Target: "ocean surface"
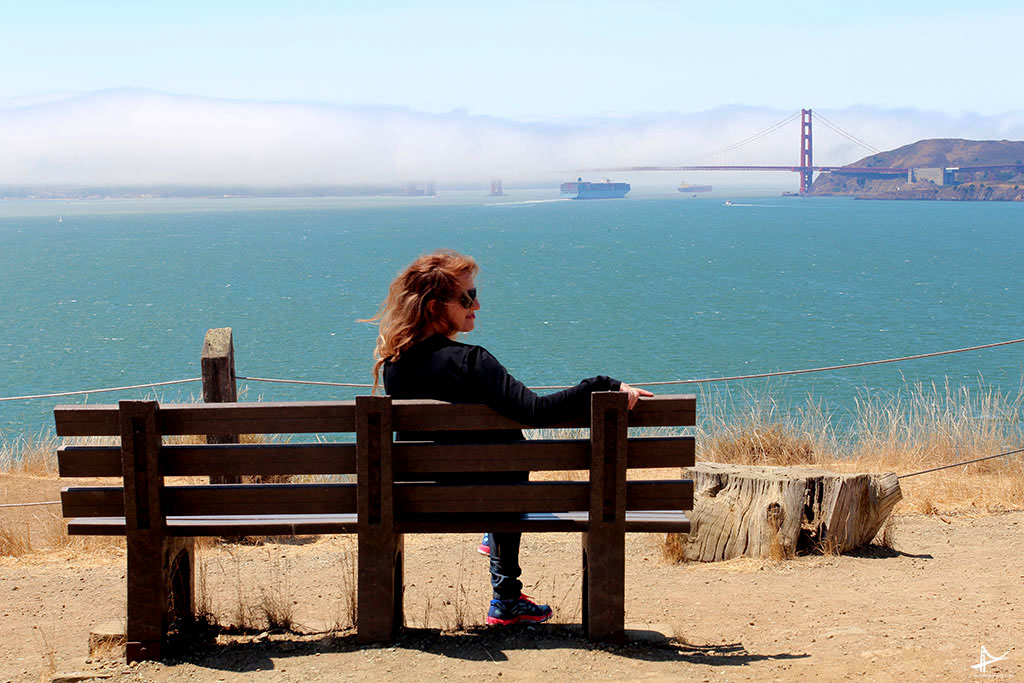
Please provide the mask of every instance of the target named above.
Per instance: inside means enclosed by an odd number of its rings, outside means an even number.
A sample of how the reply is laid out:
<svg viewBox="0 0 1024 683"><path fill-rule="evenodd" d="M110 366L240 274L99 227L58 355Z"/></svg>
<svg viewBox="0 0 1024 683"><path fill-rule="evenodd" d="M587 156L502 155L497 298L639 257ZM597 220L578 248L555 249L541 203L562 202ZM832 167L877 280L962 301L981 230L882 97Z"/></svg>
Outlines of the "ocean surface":
<svg viewBox="0 0 1024 683"><path fill-rule="evenodd" d="M564 385L597 373L637 382L729 376L826 366L932 352L1024 337L1020 256L1024 251L1024 205L1006 203L884 202L829 198L750 197L702 198L634 193L624 200L561 201L551 189L491 198L480 192L460 192L429 198L0 201L0 322L0 398L102 388L198 377L204 332L213 327L233 327L238 375L349 383L369 383L376 328L357 320L373 315L392 277L420 253L444 246L472 254L480 264L478 328L464 339L487 347L520 379L530 385ZM734 395L768 391L786 406L818 402L840 422L864 393L896 392L918 382L1019 392L1024 371L1024 344L909 362L718 385ZM186 402L202 393L195 383L152 389L0 402L0 430L7 439L51 429L53 405L147 397ZM240 381L244 400L341 399L367 390ZM694 393L694 385L658 387L658 393Z"/></svg>

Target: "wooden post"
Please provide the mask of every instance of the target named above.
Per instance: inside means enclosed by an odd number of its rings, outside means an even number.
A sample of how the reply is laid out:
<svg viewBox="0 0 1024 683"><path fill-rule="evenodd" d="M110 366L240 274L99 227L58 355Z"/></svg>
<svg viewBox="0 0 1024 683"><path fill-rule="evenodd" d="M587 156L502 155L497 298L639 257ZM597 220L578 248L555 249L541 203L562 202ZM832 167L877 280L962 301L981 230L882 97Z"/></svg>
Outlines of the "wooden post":
<svg viewBox="0 0 1024 683"><path fill-rule="evenodd" d="M597 392L592 395L591 430L590 501L588 532L583 534L583 626L590 640L619 641L624 640L624 615L626 472L628 421L628 397L623 392Z"/></svg>
<svg viewBox="0 0 1024 683"><path fill-rule="evenodd" d="M403 625L404 543L402 535L394 533L391 398L386 396L357 396L356 401L358 552L357 638L360 643L387 642L395 639Z"/></svg>
<svg viewBox="0 0 1024 683"><path fill-rule="evenodd" d="M237 402L237 394L232 329L228 327L208 329L205 336L201 359L203 402L208 403ZM207 444L239 443L238 435L207 435ZM210 476L210 484L240 483L241 479L237 476Z"/></svg>
<svg viewBox="0 0 1024 683"><path fill-rule="evenodd" d="M161 436L157 427L158 404L154 401L120 401L119 407L127 553L126 655L128 662L161 659L171 614L191 615L193 598L193 576L192 539L173 539L165 536L166 519L162 509L163 477L160 462Z"/></svg>

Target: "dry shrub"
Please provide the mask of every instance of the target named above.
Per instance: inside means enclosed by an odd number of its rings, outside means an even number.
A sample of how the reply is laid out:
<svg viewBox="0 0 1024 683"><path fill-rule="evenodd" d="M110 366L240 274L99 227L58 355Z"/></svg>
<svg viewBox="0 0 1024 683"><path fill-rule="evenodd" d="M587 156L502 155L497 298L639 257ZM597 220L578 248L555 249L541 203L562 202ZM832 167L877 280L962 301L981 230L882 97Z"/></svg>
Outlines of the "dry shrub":
<svg viewBox="0 0 1024 683"><path fill-rule="evenodd" d="M27 524L24 531L17 530L7 522L0 521L0 557L21 557L32 552L32 548L30 535Z"/></svg>
<svg viewBox="0 0 1024 683"><path fill-rule="evenodd" d="M896 550L895 546L899 523L898 518L895 514L890 514L876 540L877 544L884 548L891 550Z"/></svg>
<svg viewBox="0 0 1024 683"><path fill-rule="evenodd" d="M841 554L841 544L833 536L828 536L818 544L817 549L822 554L828 556L837 556Z"/></svg>
<svg viewBox="0 0 1024 683"><path fill-rule="evenodd" d="M46 660L46 666L43 672L43 677L50 678L57 670L56 652L51 643L57 638L48 638L45 630L36 624L32 627L39 637L42 644L44 656ZM51 633L55 634L57 630L57 626L53 625Z"/></svg>
<svg viewBox="0 0 1024 683"><path fill-rule="evenodd" d="M677 533L667 533L664 538L660 546L663 558L670 563L680 563L686 561L685 550L685 535Z"/></svg>
<svg viewBox="0 0 1024 683"><path fill-rule="evenodd" d="M746 425L738 427L728 433L712 437L704 454L705 459L715 462L746 465L774 466L799 465L808 465L815 462L815 447L808 437L792 433L780 423L766 425Z"/></svg>
<svg viewBox="0 0 1024 683"><path fill-rule="evenodd" d="M255 609L266 622L268 629L286 631L290 630L294 622L294 601L289 582L289 564L276 545L267 545L266 550L267 558L269 562L268 583L261 582L257 585L260 595L260 599Z"/></svg>
<svg viewBox="0 0 1024 683"><path fill-rule="evenodd" d="M422 617L421 618L421 628L428 628L433 610L434 587L430 587L428 590L424 600Z"/></svg>
<svg viewBox="0 0 1024 683"><path fill-rule="evenodd" d="M340 571L341 596L334 610L332 630L339 631L356 626L358 603L358 576L357 555L354 545L354 541L351 536L345 536L341 538L342 546L342 552L337 565Z"/></svg>

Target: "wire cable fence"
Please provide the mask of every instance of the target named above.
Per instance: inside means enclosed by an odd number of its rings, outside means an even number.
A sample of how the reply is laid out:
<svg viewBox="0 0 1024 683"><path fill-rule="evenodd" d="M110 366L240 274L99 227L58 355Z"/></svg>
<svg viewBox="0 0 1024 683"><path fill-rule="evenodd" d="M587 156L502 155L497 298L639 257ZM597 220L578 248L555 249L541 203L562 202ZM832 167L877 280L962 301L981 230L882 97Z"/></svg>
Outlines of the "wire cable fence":
<svg viewBox="0 0 1024 683"><path fill-rule="evenodd" d="M697 379L633 382L632 386L663 386L736 381L825 372L936 357L1022 343L1024 338L940 351L868 361L800 369L742 375L712 377ZM46 393L20 396L0 397L0 402L56 398L161 387L202 381L202 377L94 389ZM240 376L235 377L239 380L257 382L353 388L372 388L373 384ZM897 476L902 479L993 459L1018 455L1024 452L1024 447L1014 450L934 467ZM60 501L43 501L39 502L0 504L0 508L9 508L60 504ZM569 385L530 386L533 390L554 390L568 388Z"/></svg>
<svg viewBox="0 0 1024 683"><path fill-rule="evenodd" d="M779 377L812 373L818 373L936 357L1016 344L1024 342L1024 338L940 351L884 359L799 369L759 373L753 374L690 379L636 382L629 382L633 386L647 387L724 382ZM0 397L0 402L50 398L54 398L166 386L201 381L201 377L97 389L59 392L20 396ZM237 375L236 379L245 381L305 385L356 388L372 388L373 384L243 376ZM542 385L529 387L534 390L555 390L568 388L572 385Z"/></svg>

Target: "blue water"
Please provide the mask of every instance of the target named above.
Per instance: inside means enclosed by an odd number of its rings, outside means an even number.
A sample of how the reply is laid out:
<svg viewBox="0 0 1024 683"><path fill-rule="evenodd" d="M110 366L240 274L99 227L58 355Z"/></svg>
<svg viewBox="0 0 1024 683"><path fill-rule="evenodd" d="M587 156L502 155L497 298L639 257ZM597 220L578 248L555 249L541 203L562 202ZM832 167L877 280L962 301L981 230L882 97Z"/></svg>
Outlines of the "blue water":
<svg viewBox="0 0 1024 683"><path fill-rule="evenodd" d="M418 253L445 246L474 255L483 267L477 280L482 308L468 341L484 344L528 385L567 384L597 372L636 382L767 372L888 358L1022 337L1020 255L1024 250L1024 205L1007 203L878 202L828 198L734 197L730 208L717 199L654 196L587 202L558 201L554 191L518 192L497 200L466 191L432 199L150 200L78 202L0 202L0 321L0 397L99 388L198 376L203 333L210 327L233 327L238 375L368 383L375 329L356 320L373 314L392 277ZM849 410L860 391L896 391L907 382L949 382L976 387L979 380L1015 393L1024 375L1024 344L958 355L776 380L771 387L788 402L801 403L810 395L838 414ZM200 392L198 384L70 398L0 402L0 430L11 436L48 428L55 402L106 403L135 396L187 401ZM362 390L243 382L245 400L351 398ZM693 392L693 386L659 389L664 392Z"/></svg>

